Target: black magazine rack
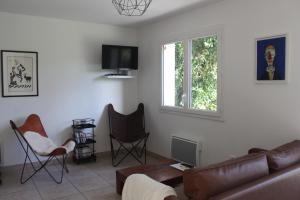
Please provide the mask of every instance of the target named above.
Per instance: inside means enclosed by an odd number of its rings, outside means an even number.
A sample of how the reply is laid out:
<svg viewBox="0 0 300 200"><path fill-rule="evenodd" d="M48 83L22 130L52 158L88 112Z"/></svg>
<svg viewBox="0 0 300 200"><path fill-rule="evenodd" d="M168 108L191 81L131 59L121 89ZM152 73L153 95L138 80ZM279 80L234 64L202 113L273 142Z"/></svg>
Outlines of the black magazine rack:
<svg viewBox="0 0 300 200"><path fill-rule="evenodd" d="M95 123L94 125L95 120L90 118L87 118L83 119L75 119L74 118L72 127L73 129L73 136L74 140L76 143L75 149L74 150L73 159L76 163L80 163L90 161L96 161L95 150L95 143L96 143L94 131L95 127Z"/></svg>

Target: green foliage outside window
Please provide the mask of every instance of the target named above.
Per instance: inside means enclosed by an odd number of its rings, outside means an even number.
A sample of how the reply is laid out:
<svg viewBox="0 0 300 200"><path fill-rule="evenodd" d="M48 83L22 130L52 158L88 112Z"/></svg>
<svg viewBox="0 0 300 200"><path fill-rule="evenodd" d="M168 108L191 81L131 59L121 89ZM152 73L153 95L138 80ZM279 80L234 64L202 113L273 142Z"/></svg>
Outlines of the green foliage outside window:
<svg viewBox="0 0 300 200"><path fill-rule="evenodd" d="M183 101L182 94L183 96L183 87L184 69L184 46L183 42L176 42L175 45L175 89L176 87L175 94L175 106L182 107L183 107L184 102Z"/></svg>
<svg viewBox="0 0 300 200"><path fill-rule="evenodd" d="M192 80L192 93L191 108L196 109L212 111L217 111L217 72L218 62L217 47L218 41L217 36L213 36L209 37L201 38L192 40L192 56L191 60ZM183 91L184 65L184 47L182 42L177 42L175 47L176 49L176 64L175 68L176 72L175 82L176 90L176 106L183 106L183 101L182 97Z"/></svg>

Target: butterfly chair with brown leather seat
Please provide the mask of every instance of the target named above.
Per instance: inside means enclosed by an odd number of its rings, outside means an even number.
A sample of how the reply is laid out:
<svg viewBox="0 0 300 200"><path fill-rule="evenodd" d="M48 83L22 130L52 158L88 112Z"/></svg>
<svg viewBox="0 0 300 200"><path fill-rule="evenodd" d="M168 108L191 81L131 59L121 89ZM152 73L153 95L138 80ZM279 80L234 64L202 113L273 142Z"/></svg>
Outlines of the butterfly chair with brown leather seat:
<svg viewBox="0 0 300 200"><path fill-rule="evenodd" d="M143 164L142 158L144 154L144 163L146 163L146 145L149 134L145 132L144 106L141 102L136 111L128 115L126 115L116 112L112 104L108 105L109 126L110 130L110 139L112 159L112 165L115 167L119 165L126 157L130 155L136 159L139 163ZM123 148L126 153L118 159L120 153ZM117 149L114 149L115 145L113 144L115 140L119 146Z"/></svg>
<svg viewBox="0 0 300 200"><path fill-rule="evenodd" d="M62 182L64 171L68 172L68 167L67 169L66 162L67 156L69 152L73 151L75 144L74 140L68 139L62 146L57 146L49 139L40 119L38 115L32 113L26 120L22 126L18 127L16 125L11 119L10 124L26 155L21 174L20 182L23 184L33 177L34 175L42 169L44 169L53 180L58 184ZM54 157L61 166L61 174L59 178L60 179L56 179L49 171L46 166ZM28 159L34 171L29 177L24 180L24 170ZM33 155L37 160L40 166L36 168L29 155L31 151ZM46 161L42 162L40 157L47 157ZM58 156L62 156L62 161L59 160Z"/></svg>

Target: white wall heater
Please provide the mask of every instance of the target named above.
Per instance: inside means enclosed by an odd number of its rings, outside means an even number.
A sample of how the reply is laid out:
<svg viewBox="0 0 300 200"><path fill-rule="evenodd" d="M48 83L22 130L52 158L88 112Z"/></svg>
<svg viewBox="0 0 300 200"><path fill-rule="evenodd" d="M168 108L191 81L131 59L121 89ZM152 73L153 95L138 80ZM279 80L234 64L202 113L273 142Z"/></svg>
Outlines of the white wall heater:
<svg viewBox="0 0 300 200"><path fill-rule="evenodd" d="M172 136L171 143L171 158L175 160L182 163L187 164L191 166L200 166L200 159L202 148L202 143L199 141L184 138L176 136Z"/></svg>

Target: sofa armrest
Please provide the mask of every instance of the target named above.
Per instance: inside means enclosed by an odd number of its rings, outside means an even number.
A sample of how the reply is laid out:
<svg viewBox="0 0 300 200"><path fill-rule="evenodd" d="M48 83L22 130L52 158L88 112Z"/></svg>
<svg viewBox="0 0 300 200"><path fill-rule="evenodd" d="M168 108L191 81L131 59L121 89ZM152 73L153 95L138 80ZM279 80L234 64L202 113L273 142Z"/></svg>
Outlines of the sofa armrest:
<svg viewBox="0 0 300 200"><path fill-rule="evenodd" d="M299 188L300 182L300 163L287 169L273 174L250 183L246 184L223 193L210 198L209 200L268 200L281 200L285 199L290 200L299 200L300 192Z"/></svg>
<svg viewBox="0 0 300 200"><path fill-rule="evenodd" d="M261 153L268 152L268 150L260 148L252 148L248 150L248 154L255 153Z"/></svg>

